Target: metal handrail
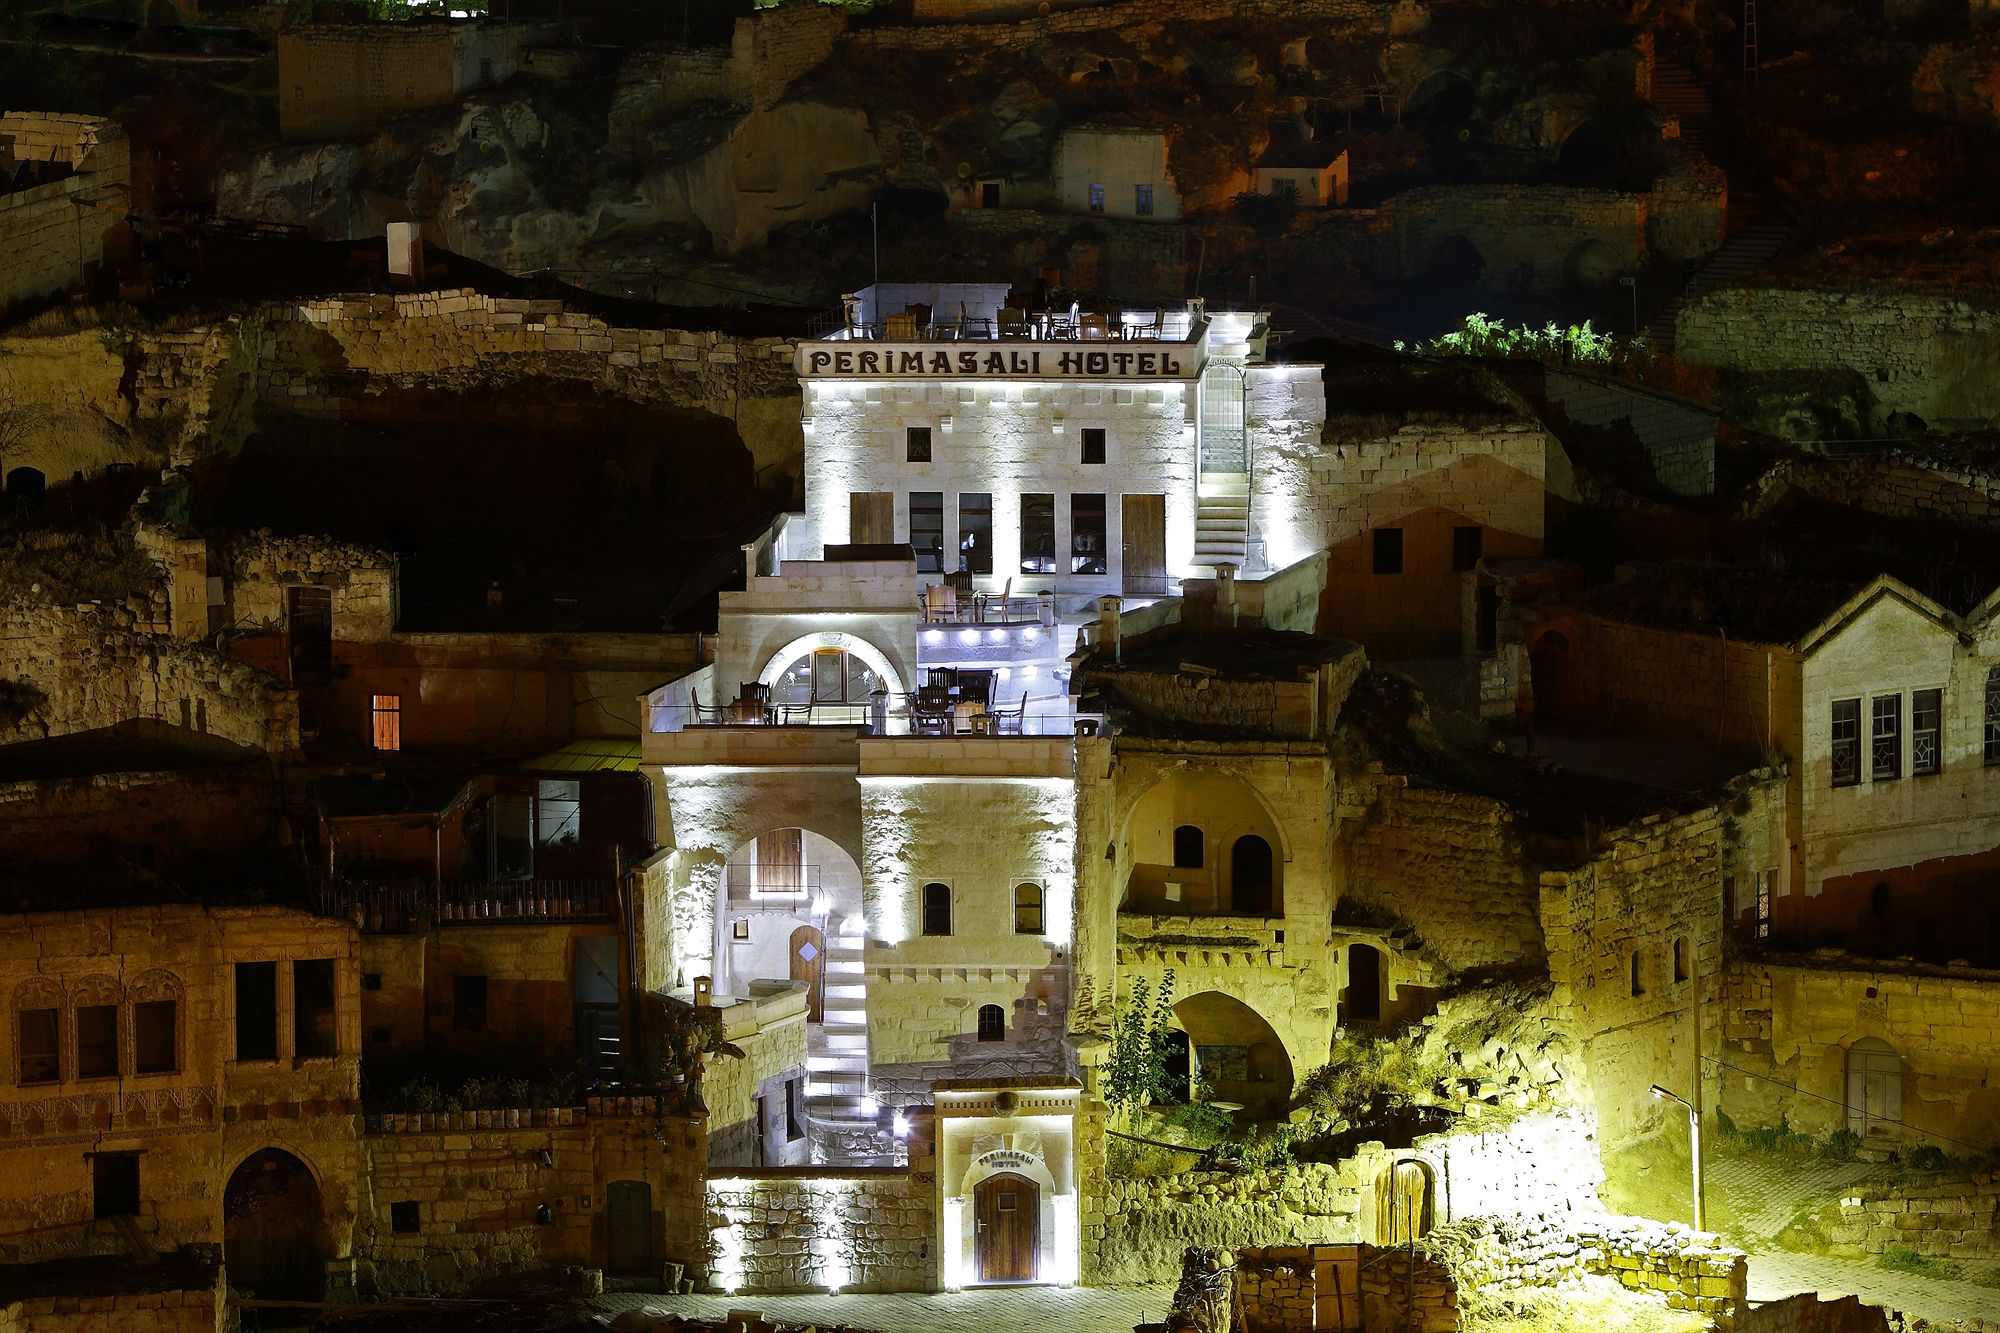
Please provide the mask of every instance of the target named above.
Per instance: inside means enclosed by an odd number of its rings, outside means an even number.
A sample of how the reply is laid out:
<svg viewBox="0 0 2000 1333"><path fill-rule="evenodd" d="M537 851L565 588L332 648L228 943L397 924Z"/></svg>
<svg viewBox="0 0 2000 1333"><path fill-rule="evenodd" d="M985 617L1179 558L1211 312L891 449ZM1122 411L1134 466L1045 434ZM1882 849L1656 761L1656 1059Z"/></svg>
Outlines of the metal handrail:
<svg viewBox="0 0 2000 1333"><path fill-rule="evenodd" d="M933 711L920 705L916 694L886 694L881 710L872 703L771 704L753 712L746 705L653 704L648 725L655 735L694 729L782 730L789 729L856 729L863 735L890 737L933 736L1051 736L1096 733L1103 726L1102 714L1062 707L1054 695L1039 700L1001 688L999 698L984 710ZM991 718L991 724L973 722L978 717Z"/></svg>

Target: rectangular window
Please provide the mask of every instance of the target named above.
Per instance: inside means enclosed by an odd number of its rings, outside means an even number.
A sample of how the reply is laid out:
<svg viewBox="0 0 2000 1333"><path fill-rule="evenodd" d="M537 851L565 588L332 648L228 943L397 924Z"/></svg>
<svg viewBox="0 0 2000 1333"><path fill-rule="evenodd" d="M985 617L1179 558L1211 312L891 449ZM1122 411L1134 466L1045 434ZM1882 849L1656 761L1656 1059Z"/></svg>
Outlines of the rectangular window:
<svg viewBox="0 0 2000 1333"><path fill-rule="evenodd" d="M924 886L922 894L922 933L927 936L946 937L952 935L952 894L949 886L939 883L931 883Z"/></svg>
<svg viewBox="0 0 2000 1333"><path fill-rule="evenodd" d="M993 571L992 548L992 497L990 493L961 493L958 498L958 536L959 548L958 569L978 575L990 575Z"/></svg>
<svg viewBox="0 0 2000 1333"><path fill-rule="evenodd" d="M1086 428L1081 429L1081 462L1086 465L1100 465L1106 462L1106 432L1104 428Z"/></svg>
<svg viewBox="0 0 2000 1333"><path fill-rule="evenodd" d="M1453 527L1452 567L1455 572L1471 571L1483 556L1483 528L1477 525Z"/></svg>
<svg viewBox="0 0 2000 1333"><path fill-rule="evenodd" d="M99 1153L92 1156L93 1217L99 1219L136 1216L139 1211L139 1157L132 1153Z"/></svg>
<svg viewBox="0 0 2000 1333"><path fill-rule="evenodd" d="M573 849L579 845L581 828L581 784L572 780L542 780L537 783L536 808L536 845L538 849Z"/></svg>
<svg viewBox="0 0 2000 1333"><path fill-rule="evenodd" d="M1072 499L1072 574L1101 575L1108 573L1106 546L1106 497L1102 494L1073 494Z"/></svg>
<svg viewBox="0 0 2000 1333"><path fill-rule="evenodd" d="M1135 186L1135 214L1139 216L1151 216L1154 211L1154 187L1150 184L1140 184Z"/></svg>
<svg viewBox="0 0 2000 1333"><path fill-rule="evenodd" d="M114 1005L80 1006L76 1011L77 1039L77 1073L80 1078L114 1077L119 1073L118 1058L118 1007Z"/></svg>
<svg viewBox="0 0 2000 1333"><path fill-rule="evenodd" d="M134 1007L135 1074L171 1073L177 1069L177 1002L172 1000L139 1002Z"/></svg>
<svg viewBox="0 0 2000 1333"><path fill-rule="evenodd" d="M23 1085L60 1081L60 1012L57 1008L23 1009L19 1014L19 1055L18 1081Z"/></svg>
<svg viewBox="0 0 2000 1333"><path fill-rule="evenodd" d="M1298 192L1297 182L1295 178L1274 178L1272 193L1274 197L1289 196L1296 199Z"/></svg>
<svg viewBox="0 0 2000 1333"><path fill-rule="evenodd" d="M334 960L306 960L293 963L294 1058L331 1058L337 1054L337 1039Z"/></svg>
<svg viewBox="0 0 2000 1333"><path fill-rule="evenodd" d="M1914 775L1933 775L1941 772L1941 749L1942 691L1938 689L1913 691L1911 709L1911 768Z"/></svg>
<svg viewBox="0 0 2000 1333"><path fill-rule="evenodd" d="M376 694L371 696L371 731L373 748L380 751L396 751L400 749L400 695Z"/></svg>
<svg viewBox="0 0 2000 1333"><path fill-rule="evenodd" d="M277 966L275 962L237 963L234 970L235 1028L235 1059L240 1062L268 1061L277 1059Z"/></svg>
<svg viewBox="0 0 2000 1333"><path fill-rule="evenodd" d="M1858 785L1860 778L1860 701L1856 699L1833 700L1830 711L1830 736L1831 782L1834 787Z"/></svg>
<svg viewBox="0 0 2000 1333"><path fill-rule="evenodd" d="M794 1142L803 1138L805 1133L805 1118L802 1104L804 1079L795 1077L786 1082L786 1099L787 1139Z"/></svg>
<svg viewBox="0 0 2000 1333"><path fill-rule="evenodd" d="M912 492L909 499L910 543L915 551L918 573L944 573L943 550L943 494L939 492Z"/></svg>
<svg viewBox="0 0 2000 1333"><path fill-rule="evenodd" d="M1028 493L1021 496L1020 572L1027 574L1054 574L1057 568L1054 494Z"/></svg>
<svg viewBox="0 0 2000 1333"><path fill-rule="evenodd" d="M483 975L459 975L453 979L453 1028L460 1031L483 1031L486 1025L487 987L488 978Z"/></svg>
<svg viewBox="0 0 2000 1333"><path fill-rule="evenodd" d="M906 461L912 463L928 463L932 461L931 449L932 439L931 428L927 426L906 427Z"/></svg>
<svg viewBox="0 0 2000 1333"><path fill-rule="evenodd" d="M1902 775L1902 695L1896 694L1872 698L1871 756L1870 771L1874 781L1893 781Z"/></svg>
<svg viewBox="0 0 2000 1333"><path fill-rule="evenodd" d="M414 1201L393 1202L390 1206L392 1231L396 1234L415 1234L421 1230L419 1203Z"/></svg>
<svg viewBox="0 0 2000 1333"><path fill-rule="evenodd" d="M1087 202L1089 212L1102 213L1105 208L1105 187L1100 183L1091 183L1087 188Z"/></svg>
<svg viewBox="0 0 2000 1333"><path fill-rule="evenodd" d="M1380 528L1372 531L1372 571L1378 575L1392 575L1403 573L1403 530L1399 528Z"/></svg>

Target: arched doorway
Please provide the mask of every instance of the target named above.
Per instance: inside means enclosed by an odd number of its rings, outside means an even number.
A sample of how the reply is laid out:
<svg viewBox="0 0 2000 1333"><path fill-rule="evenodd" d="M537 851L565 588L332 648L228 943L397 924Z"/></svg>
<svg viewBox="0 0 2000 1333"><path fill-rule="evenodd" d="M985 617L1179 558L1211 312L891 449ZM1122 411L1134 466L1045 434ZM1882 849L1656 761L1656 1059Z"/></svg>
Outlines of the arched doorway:
<svg viewBox="0 0 2000 1333"><path fill-rule="evenodd" d="M1282 1114L1292 1092L1293 1072L1288 1052L1272 1025L1254 1009L1233 996L1209 990L1183 999L1174 1005L1174 1015L1192 1050L1190 1077L1196 1085L1205 1085L1214 1100L1239 1103L1254 1120Z"/></svg>
<svg viewBox="0 0 2000 1333"><path fill-rule="evenodd" d="M1273 907L1273 855L1270 843L1257 834L1246 834L1236 839L1231 852L1231 907L1235 913L1249 915L1268 915Z"/></svg>
<svg viewBox="0 0 2000 1333"><path fill-rule="evenodd" d="M275 1147L254 1152L229 1176L224 1195L224 1260L232 1286L261 1299L317 1300L322 1296L325 1264L320 1249L322 1206L318 1185L308 1168L296 1156Z"/></svg>
<svg viewBox="0 0 2000 1333"><path fill-rule="evenodd" d="M1476 97L1470 81L1456 71L1440 70L1427 77L1414 89L1404 103L1403 120L1405 128L1424 135L1437 144L1448 144L1460 141L1462 132L1468 128L1476 108Z"/></svg>
<svg viewBox="0 0 2000 1333"><path fill-rule="evenodd" d="M22 466L14 468L6 474L5 491L10 509L23 513L35 511L43 506L46 496L46 476L41 470L33 467Z"/></svg>
<svg viewBox="0 0 2000 1333"><path fill-rule="evenodd" d="M1348 949L1348 979L1345 1021L1373 1023L1380 1020L1382 1011L1382 973L1380 952L1371 945L1355 944Z"/></svg>
<svg viewBox="0 0 2000 1333"><path fill-rule="evenodd" d="M825 947L824 933L816 927L802 924L793 930L790 937L790 980L805 983L807 996L807 1017L809 1022L823 1022Z"/></svg>
<svg viewBox="0 0 2000 1333"><path fill-rule="evenodd" d="M1487 263L1478 248L1464 234L1456 234L1438 243L1429 253L1414 276L1421 287L1439 290L1477 286L1483 275Z"/></svg>
<svg viewBox="0 0 2000 1333"><path fill-rule="evenodd" d="M987 1177L975 1186L976 1262L979 1281L989 1283L1034 1281L1037 1275L1040 1214L1039 1186L1026 1176L1004 1171Z"/></svg>
<svg viewBox="0 0 2000 1333"><path fill-rule="evenodd" d="M1846 1102L1849 1128L1865 1142L1891 1140L1898 1135L1901 1113L1901 1061L1897 1050L1879 1038L1864 1038L1850 1046L1847 1053Z"/></svg>
<svg viewBox="0 0 2000 1333"><path fill-rule="evenodd" d="M1559 148L1556 165L1556 177L1565 184L1588 186L1610 186L1617 176L1618 147L1617 138L1595 119L1583 121L1572 129Z"/></svg>
<svg viewBox="0 0 2000 1333"><path fill-rule="evenodd" d="M1404 1159L1383 1171L1376 1180L1376 1244L1382 1247L1407 1244L1427 1234L1433 1224L1433 1175L1428 1165L1415 1159Z"/></svg>

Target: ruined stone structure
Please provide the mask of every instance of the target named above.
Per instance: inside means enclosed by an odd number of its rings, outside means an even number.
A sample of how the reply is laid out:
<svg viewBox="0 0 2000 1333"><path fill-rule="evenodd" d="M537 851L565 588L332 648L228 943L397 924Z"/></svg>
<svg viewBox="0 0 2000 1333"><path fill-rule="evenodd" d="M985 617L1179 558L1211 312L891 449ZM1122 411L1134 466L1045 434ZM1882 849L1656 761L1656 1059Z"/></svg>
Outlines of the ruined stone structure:
<svg viewBox="0 0 2000 1333"><path fill-rule="evenodd" d="M0 106L0 316L15 307L41 301L93 280L125 223L131 181L128 143L121 128L100 117L7 111Z"/></svg>
<svg viewBox="0 0 2000 1333"><path fill-rule="evenodd" d="M521 69L525 48L547 40L553 30L535 25L479 20L468 22L423 21L309 26L280 34L277 39L280 126L286 139L334 139L360 137L392 118L451 104L469 92L506 82Z"/></svg>

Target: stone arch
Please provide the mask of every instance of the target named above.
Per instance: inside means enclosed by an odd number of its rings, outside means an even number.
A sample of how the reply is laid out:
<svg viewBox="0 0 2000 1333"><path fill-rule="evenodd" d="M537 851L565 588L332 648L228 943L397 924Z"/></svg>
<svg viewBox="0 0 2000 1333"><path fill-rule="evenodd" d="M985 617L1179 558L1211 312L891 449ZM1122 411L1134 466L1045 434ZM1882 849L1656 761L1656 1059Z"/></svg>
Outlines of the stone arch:
<svg viewBox="0 0 2000 1333"><path fill-rule="evenodd" d="M16 986L12 998L12 1007L17 1012L22 1009L43 1008L63 1008L66 1002L66 994L59 980L45 976L33 976L25 979Z"/></svg>
<svg viewBox="0 0 2000 1333"><path fill-rule="evenodd" d="M120 1004L124 998L124 989L117 977L107 974L89 974L75 982L71 989L70 1000L73 1007Z"/></svg>
<svg viewBox="0 0 2000 1333"><path fill-rule="evenodd" d="M1168 770L1139 792L1122 814L1119 843L1126 848L1133 867L1126 898L1136 904L1148 903L1170 882L1181 886L1174 911L1225 913L1234 910L1236 862L1232 852L1243 838L1254 835L1270 848L1268 895L1264 905L1255 908L1256 914L1282 914L1286 868L1293 858L1287 831L1264 794L1252 784L1230 773L1183 765ZM1185 850L1193 839L1181 829L1199 828L1205 851L1201 867L1177 865L1176 844Z"/></svg>
<svg viewBox="0 0 2000 1333"><path fill-rule="evenodd" d="M728 994L747 995L749 982L756 979L802 979L791 956L793 934L802 926L818 929L828 939L865 932L862 870L858 859L837 840L810 828L779 826L743 840L723 861L715 901L718 953L714 979L718 989Z"/></svg>
<svg viewBox="0 0 2000 1333"><path fill-rule="evenodd" d="M224 1259L233 1285L263 1299L318 1300L324 1287L326 1218L319 1176L303 1157L281 1147L267 1146L247 1154L228 1177L223 1196Z"/></svg>
<svg viewBox="0 0 2000 1333"><path fill-rule="evenodd" d="M1449 288L1477 285L1483 276L1487 261L1475 243L1464 233L1454 233L1432 245L1413 275L1418 282L1426 287Z"/></svg>
<svg viewBox="0 0 2000 1333"><path fill-rule="evenodd" d="M46 475L39 467L25 466L15 466L5 474L5 494L11 508L24 512L40 508L46 501L47 481Z"/></svg>
<svg viewBox="0 0 2000 1333"><path fill-rule="evenodd" d="M1453 136L1470 122L1476 109L1477 101L1473 84L1464 74L1452 69L1441 69L1433 72L1418 83L1404 99L1403 120L1407 128L1435 136L1441 134Z"/></svg>
<svg viewBox="0 0 2000 1333"><path fill-rule="evenodd" d="M1262 1014L1241 999L1219 991L1203 991L1180 999L1173 1006L1175 1022L1185 1031L1194 1050L1194 1076L1211 1087L1215 1100L1241 1104L1249 1114L1261 1119L1281 1114L1290 1097L1295 1073L1290 1053L1277 1029Z"/></svg>
<svg viewBox="0 0 2000 1333"><path fill-rule="evenodd" d="M1563 280L1566 287L1577 289L1601 289L1611 286L1619 275L1620 265L1616 255L1611 248L1595 237L1587 237L1570 249L1563 262Z"/></svg>
<svg viewBox="0 0 2000 1333"><path fill-rule="evenodd" d="M136 975L126 986L128 996L134 1003L163 1000L178 1000L184 997L184 984L176 974L165 969L150 969Z"/></svg>
<svg viewBox="0 0 2000 1333"><path fill-rule="evenodd" d="M757 678L760 684L775 686L780 675L796 661L818 649L831 648L850 653L858 658L886 684L892 694L910 692L910 687L882 650L863 637L843 631L817 631L794 639L769 657ZM731 688L724 682L723 689Z"/></svg>
<svg viewBox="0 0 2000 1333"><path fill-rule="evenodd" d="M1588 186L1608 185L1618 177L1619 155L1619 138L1598 118L1585 118L1570 128L1557 148L1555 167L1557 178L1564 183Z"/></svg>
<svg viewBox="0 0 2000 1333"><path fill-rule="evenodd" d="M967 1166L960 1187L960 1194L969 1200L976 1185L993 1175L1010 1173L1022 1175L1035 1182L1048 1199L1059 1193L1053 1174L1040 1152L1010 1146L985 1150L975 1156Z"/></svg>

